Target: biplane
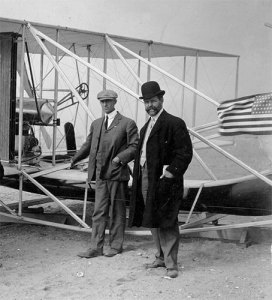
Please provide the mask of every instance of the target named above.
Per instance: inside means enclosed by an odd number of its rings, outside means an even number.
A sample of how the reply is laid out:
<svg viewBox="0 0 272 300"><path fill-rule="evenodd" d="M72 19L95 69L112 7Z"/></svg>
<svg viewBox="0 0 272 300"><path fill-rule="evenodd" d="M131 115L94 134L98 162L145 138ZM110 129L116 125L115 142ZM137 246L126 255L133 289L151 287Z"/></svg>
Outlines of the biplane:
<svg viewBox="0 0 272 300"><path fill-rule="evenodd" d="M253 216L272 215L272 174L271 169L260 173L221 147L233 145L233 140L224 140L216 132L218 121L210 121L211 111L215 111L219 105L217 101L198 90L200 72L199 63L200 59L206 59L218 65L218 59L226 59L235 69L233 97L237 98L238 82L239 56L235 55L144 40L69 28L0 18L0 63L1 67L0 90L0 146L0 156L4 171L4 176L1 180L2 185L19 189L18 211L14 211L0 198L0 202L5 211L0 211L0 216L16 220L84 231L91 231L90 226L85 222L86 214L86 202L93 199L95 188L95 181L90 192L86 182L86 162L80 163L76 169L70 169L70 159L87 136L90 123L101 114L96 96L97 92L106 87L114 89L118 92L118 110L135 119L140 128L146 119L139 97L139 88L143 82L154 78L169 88L169 92L174 99L166 102L166 110L185 119L187 114L191 115L188 128L192 138L194 147L194 159L197 164L197 169L204 171L206 178L186 178L184 198L181 204L181 210L189 211L188 219L182 229L193 226L190 222L190 216L194 211L214 213L213 221L217 219L216 214L231 214ZM61 225L24 216L23 210L24 204L22 191L30 191L47 195L48 199L60 205L80 226ZM222 179L217 177L197 152L204 147L210 149L235 164L250 175ZM85 200L82 219L60 200L64 198ZM179 72L182 76L166 71L170 64L180 67ZM197 124L197 106L202 115L207 115L202 119L207 123ZM257 224L240 224L239 227L247 226L271 224L271 221L261 221ZM83 120L83 124L79 125L79 119Z"/></svg>

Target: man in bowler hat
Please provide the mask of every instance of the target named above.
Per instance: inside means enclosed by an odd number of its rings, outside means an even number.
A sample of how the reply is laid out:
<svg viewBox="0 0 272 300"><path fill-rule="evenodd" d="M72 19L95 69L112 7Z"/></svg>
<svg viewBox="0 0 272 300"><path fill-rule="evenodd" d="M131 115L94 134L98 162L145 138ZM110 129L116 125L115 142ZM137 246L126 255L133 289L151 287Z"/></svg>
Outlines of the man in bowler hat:
<svg viewBox="0 0 272 300"><path fill-rule="evenodd" d="M94 211L92 217L92 232L90 248L85 251L78 254L79 257L86 258L90 258L103 255L110 257L122 252L126 219L126 211L125 200L126 192L129 179L129 169L127 164L134 159L138 141L138 130L134 121L120 114L115 108L118 96L117 93L111 90L102 90L97 96L105 116L93 121L90 128L90 132L85 142L72 159L71 168L77 162L89 156L88 175L88 181L96 180ZM108 251L103 251L105 232L106 227L109 219L109 243L110 247Z"/></svg>
<svg viewBox="0 0 272 300"><path fill-rule="evenodd" d="M146 265L147 268L152 268L165 267L167 278L174 278L178 276L178 270L177 259L179 243L179 239L178 214L183 195L183 176L192 158L192 145L190 137L184 121L181 119L168 113L163 109L164 97L165 91L160 89L159 84L154 81L150 81L143 84L141 88L145 109L150 117L147 122L140 131L140 138L134 165L132 191L130 207L129 226L142 226L150 228L156 247L157 251L154 262Z"/></svg>

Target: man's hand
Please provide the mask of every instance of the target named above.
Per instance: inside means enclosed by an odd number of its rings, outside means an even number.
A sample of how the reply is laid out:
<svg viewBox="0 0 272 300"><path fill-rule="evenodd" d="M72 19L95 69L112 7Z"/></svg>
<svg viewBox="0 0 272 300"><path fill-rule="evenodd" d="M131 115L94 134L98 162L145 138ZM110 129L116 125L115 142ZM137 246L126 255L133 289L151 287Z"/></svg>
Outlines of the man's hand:
<svg viewBox="0 0 272 300"><path fill-rule="evenodd" d="M164 170L164 171L160 178L166 177L167 178L174 178L174 175L168 171L166 170Z"/></svg>
<svg viewBox="0 0 272 300"><path fill-rule="evenodd" d="M71 158L70 163L70 169L73 169L75 166L75 164L73 160Z"/></svg>
<svg viewBox="0 0 272 300"><path fill-rule="evenodd" d="M120 165L119 164L121 163L121 159L120 161L119 156L118 158L117 156L113 158L112 163Z"/></svg>

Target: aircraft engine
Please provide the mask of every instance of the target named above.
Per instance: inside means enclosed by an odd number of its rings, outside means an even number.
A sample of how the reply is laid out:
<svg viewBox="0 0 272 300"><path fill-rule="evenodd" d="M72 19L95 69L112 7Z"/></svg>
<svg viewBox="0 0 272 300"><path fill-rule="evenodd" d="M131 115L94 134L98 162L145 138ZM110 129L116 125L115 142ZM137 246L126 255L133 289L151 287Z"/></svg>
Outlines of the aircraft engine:
<svg viewBox="0 0 272 300"><path fill-rule="evenodd" d="M36 165L39 164L42 151L38 140L35 136L34 131L32 127L29 123L25 122L24 122L23 126L22 145L22 162L25 163L32 165ZM15 155L18 155L19 146L19 141L18 124L15 125L17 125L15 139Z"/></svg>
<svg viewBox="0 0 272 300"><path fill-rule="evenodd" d="M42 124L47 125L51 120L53 116L53 108L49 101L47 100L37 100L37 105L34 98L26 98L24 99L23 108L23 115L24 121L25 121L32 125L40 125ZM17 99L16 102L16 119L20 118L19 117L19 99Z"/></svg>

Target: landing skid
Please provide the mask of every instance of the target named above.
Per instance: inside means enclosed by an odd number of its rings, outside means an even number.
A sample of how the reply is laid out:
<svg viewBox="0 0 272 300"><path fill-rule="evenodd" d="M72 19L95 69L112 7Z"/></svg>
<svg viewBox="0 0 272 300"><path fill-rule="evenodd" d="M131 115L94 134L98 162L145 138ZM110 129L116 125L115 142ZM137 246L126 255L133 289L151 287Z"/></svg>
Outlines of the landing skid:
<svg viewBox="0 0 272 300"><path fill-rule="evenodd" d="M271 231L272 220L271 216L267 217L270 219L266 220L254 221L241 223L229 224L219 224L219 220L229 217L229 215L223 214L197 214L197 220L194 220L189 223L185 223L179 226L180 234L187 237L200 238L217 239L227 241L233 241L238 243L239 245L247 247L251 245L252 243L256 243L272 241L272 229ZM180 216L179 220L182 221L182 216Z"/></svg>

